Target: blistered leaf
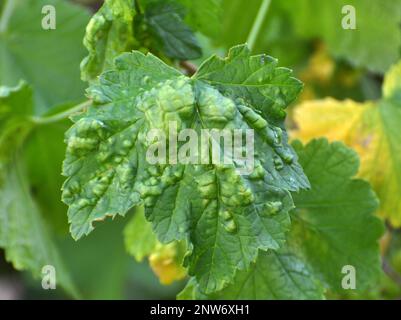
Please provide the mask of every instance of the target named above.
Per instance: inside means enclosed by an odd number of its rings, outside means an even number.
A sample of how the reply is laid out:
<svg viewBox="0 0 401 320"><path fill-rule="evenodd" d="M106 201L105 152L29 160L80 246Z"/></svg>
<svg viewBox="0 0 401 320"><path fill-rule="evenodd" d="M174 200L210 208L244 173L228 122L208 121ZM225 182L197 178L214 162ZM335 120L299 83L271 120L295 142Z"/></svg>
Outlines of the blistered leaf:
<svg viewBox="0 0 401 320"><path fill-rule="evenodd" d="M133 20L135 15L134 0L106 0L100 9L91 19L86 29L84 40L84 44L88 51L88 56L81 62L81 76L83 80L88 81L96 80L99 75L105 70L111 68L114 60L117 55L132 49L135 41L133 37Z"/></svg>
<svg viewBox="0 0 401 320"><path fill-rule="evenodd" d="M401 226L401 204L398 196L401 191L401 174L399 169L401 165L401 150L399 125L401 121L401 103L398 77L399 73L399 65L394 67L386 78L384 86L384 96L382 101L361 103L354 102L350 100L338 101L331 99L303 102L295 111L295 118L298 128L294 133L294 137L307 141L315 137L324 136L331 140L341 140L357 151L361 159L361 165L359 176L366 179L371 183L381 202L380 207L380 215L388 219L396 226Z"/></svg>
<svg viewBox="0 0 401 320"><path fill-rule="evenodd" d="M298 257L292 253L281 250L279 251L260 252L257 261L250 266L249 270L239 271L236 276L233 284L218 293L210 295L205 295L200 289L195 279L191 279L181 293L176 298L183 300L206 299L253 300L260 300L319 299L323 298L323 289L307 265Z"/></svg>
<svg viewBox="0 0 401 320"><path fill-rule="evenodd" d="M293 194L296 208L292 213L292 226L286 245L278 251L260 252L257 261L246 270L237 272L234 282L222 291L207 296L195 279L191 279L187 286L177 298L186 299L318 299L323 297L323 288L336 292L344 293L343 280L346 275L343 267L353 267L355 271L355 289L360 292L375 285L381 274L379 239L383 232L383 225L373 214L379 204L368 183L361 180L352 178L358 170L358 158L355 152L338 142L330 144L323 138L302 146L298 141L294 146L311 184L311 189Z"/></svg>
<svg viewBox="0 0 401 320"><path fill-rule="evenodd" d="M190 252L185 262L190 274L196 275L205 291L210 292L221 289L231 281L237 269L245 269L256 257L258 249L277 249L283 244L289 224L288 212L293 206L289 192L308 187L308 182L287 139L283 123L286 104L293 100L301 88L300 82L291 77L290 70L276 67L276 60L265 56L251 56L244 45L232 49L228 59L213 58L207 61L192 79L185 77L150 54L146 55L136 52L122 55L116 61L114 70L103 74L98 85L92 86L88 91L95 104L84 114L75 118L75 123L65 136L68 144L63 173L68 177L63 188L63 201L69 205L69 218L72 236L77 239L93 231L93 222L118 214L124 215L131 207L144 203L147 220L151 221L160 241L165 244L175 240L187 240ZM234 162L228 165L208 164L151 165L145 158L150 144L146 137L150 129L158 129L168 135L170 122L175 122L178 129L192 128L199 133L201 129L253 129L255 133L255 150L254 169L249 176L240 175L237 170L242 164Z"/></svg>
<svg viewBox="0 0 401 320"><path fill-rule="evenodd" d="M292 77L292 71L286 68L277 66L278 60L264 54L251 56L246 46L236 46L229 51L228 57L222 59L217 56L213 56L204 62L200 67L195 76L197 79L202 80L214 86L225 95L230 98L250 105L256 110L262 113L264 117L271 118L271 121L279 123L284 119L286 114L284 110L288 104L294 101L302 88L302 83L298 80Z"/></svg>

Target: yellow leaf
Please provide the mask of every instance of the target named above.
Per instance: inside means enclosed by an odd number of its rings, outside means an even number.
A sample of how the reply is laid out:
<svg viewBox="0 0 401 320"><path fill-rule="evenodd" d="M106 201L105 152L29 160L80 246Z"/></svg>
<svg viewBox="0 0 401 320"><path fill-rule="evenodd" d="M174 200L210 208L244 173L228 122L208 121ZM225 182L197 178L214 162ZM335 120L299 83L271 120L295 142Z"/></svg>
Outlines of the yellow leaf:
<svg viewBox="0 0 401 320"><path fill-rule="evenodd" d="M313 81L317 81L325 83L329 82L334 73L335 67L335 63L329 54L325 46L321 43L319 43L315 51L309 60L307 67L300 75L301 79L306 82Z"/></svg>
<svg viewBox="0 0 401 320"><path fill-rule="evenodd" d="M388 71L384 80L383 89L383 96L389 98L396 94L401 92L401 62L395 65Z"/></svg>
<svg viewBox="0 0 401 320"><path fill-rule="evenodd" d="M380 215L388 219L396 227L401 227L401 102L401 63L390 70L383 87L384 97L381 101L376 102L358 103L350 100L340 101L329 98L322 100L304 102L295 109L294 118L297 128L292 133L292 137L306 142L313 138L324 136L331 140L340 140L357 151L361 159L361 164L359 176L370 181L380 200Z"/></svg>
<svg viewBox="0 0 401 320"><path fill-rule="evenodd" d="M124 231L125 241L125 245L128 253L135 257L135 259L140 263L145 257L149 257L149 263L154 273L158 276L161 283L167 285L172 283L173 281L183 279L186 275L186 269L182 267L183 258L186 251L186 247L184 242L175 241L168 244L163 244L158 241L152 229L151 223L146 220L143 206L139 206L133 210L134 214Z"/></svg>
<svg viewBox="0 0 401 320"><path fill-rule="evenodd" d="M149 262L151 267L154 272L159 278L160 282L165 285L168 285L175 281L183 279L186 275L186 269L182 267L182 259L183 257L181 245L179 242L174 242L164 245L159 243L153 253L149 257Z"/></svg>

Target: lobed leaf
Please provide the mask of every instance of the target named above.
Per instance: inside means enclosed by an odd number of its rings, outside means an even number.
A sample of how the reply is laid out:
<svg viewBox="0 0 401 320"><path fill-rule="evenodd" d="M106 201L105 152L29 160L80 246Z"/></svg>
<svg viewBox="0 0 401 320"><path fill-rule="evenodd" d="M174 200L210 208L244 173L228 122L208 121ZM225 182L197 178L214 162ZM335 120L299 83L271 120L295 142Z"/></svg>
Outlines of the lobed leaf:
<svg viewBox="0 0 401 320"><path fill-rule="evenodd" d="M383 224L373 214L379 204L368 183L358 179L352 179L358 168L358 158L355 152L338 142L330 144L324 139L312 141L305 146L298 142L293 144L311 184L311 190L303 190L298 194L293 194L296 209L292 211L292 227L286 245L278 251L259 252L257 261L246 270L237 272L234 282L219 292L207 295L195 279L191 279L187 286L177 297L183 299L318 299L323 298L324 289L329 289L335 292L345 292L342 283L344 275L343 266L354 266L356 273L356 290L363 291L375 285L381 274L380 256L378 243L383 231Z"/></svg>
<svg viewBox="0 0 401 320"><path fill-rule="evenodd" d="M236 72L233 85L226 78L224 85L216 82L219 78L219 64L215 58L205 64L193 79L185 77L150 54L146 55L136 52L121 55L116 61L114 69L101 75L99 85L94 85L87 91L95 103L87 112L74 119L75 123L66 135L67 151L63 172L67 179L63 188L63 201L70 206L68 212L72 236L77 239L91 232L95 221L102 220L107 216L123 215L134 206L144 204L146 217L151 222L160 242L167 243L177 240L187 240L190 252L185 261L191 275L196 275L205 291L212 292L223 288L232 281L237 269L245 269L256 258L258 249L278 249L284 242L289 223L288 211L294 206L289 192L308 187L308 182L286 137L283 121L283 107L301 90L301 84L291 77L288 69L277 68L273 58L252 57L244 45L232 49L229 56L228 74ZM179 129L192 128L198 131L202 129L251 129L255 131L255 170L248 176L239 175L236 169L242 164L220 165L181 164L173 165L152 165L146 159L146 152L149 146L146 136L149 130L157 128L168 134L168 123L175 120ZM258 75L259 86L252 86L254 73ZM237 93L229 93L226 87L235 85Z"/></svg>
<svg viewBox="0 0 401 320"><path fill-rule="evenodd" d="M356 150L361 158L361 167L359 176L368 180L372 185L381 201L380 210L380 215L389 219L394 226L401 226L401 206L398 198L401 188L401 156L401 151L399 142L401 138L398 128L401 121L401 106L399 83L399 64L394 66L386 77L383 88L384 97L380 101L374 102L358 103L350 100L340 101L329 99L305 102L295 109L295 120L299 129L294 132L294 136L305 141L320 136L325 136L331 140L341 140Z"/></svg>
<svg viewBox="0 0 401 320"><path fill-rule="evenodd" d="M299 143L292 144L299 155L299 159L311 184L311 189L293 195L296 209L292 214L293 225L289 241L293 245L296 252L302 253L313 272L327 287L334 291L342 292L343 267L349 265L354 267L356 271L356 290L363 291L375 285L381 274L381 265L379 247L379 240L385 230L383 224L374 214L378 207L378 200L369 184L365 181L351 178L358 172L359 160L356 153L339 142L328 143L326 139L313 140L304 147Z"/></svg>
<svg viewBox="0 0 401 320"><path fill-rule="evenodd" d="M144 18L144 22L153 38L157 40L156 47L160 47L162 52L167 56L174 59L187 60L196 59L202 56L202 50L194 34L184 21L184 18L180 11L180 7L178 7L172 3L168 3L161 2L159 3L154 3L145 11Z"/></svg>

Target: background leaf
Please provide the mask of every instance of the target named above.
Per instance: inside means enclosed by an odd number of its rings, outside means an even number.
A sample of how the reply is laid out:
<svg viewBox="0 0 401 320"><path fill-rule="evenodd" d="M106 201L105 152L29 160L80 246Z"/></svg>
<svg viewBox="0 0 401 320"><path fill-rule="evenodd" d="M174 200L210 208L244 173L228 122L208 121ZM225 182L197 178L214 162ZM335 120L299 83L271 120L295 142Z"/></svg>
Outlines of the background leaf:
<svg viewBox="0 0 401 320"><path fill-rule="evenodd" d="M61 0L6 0L13 8L7 18L3 15L2 19L7 19L6 28L0 32L0 84L14 86L22 79L29 83L34 88L35 114L42 114L54 105L68 101L76 101L82 99L84 94L84 84L79 81L79 64L84 55L84 49L82 45L82 38L84 34L84 29L89 18L87 11L80 7ZM45 15L41 13L44 5L53 5L56 10L56 30L42 30L42 20Z"/></svg>
<svg viewBox="0 0 401 320"><path fill-rule="evenodd" d="M398 0L370 1L350 0L317 1L313 0L298 0L294 1L284 1L280 2L290 15L292 21L297 34L302 37L311 39L317 37L323 39L326 43L330 52L336 56L347 60L357 66L362 66L377 72L385 72L390 66L398 60L401 46L401 31L399 25L401 21L401 8ZM356 17L356 29L342 29L342 19L346 16L342 12L342 8L347 5L355 7Z"/></svg>
<svg viewBox="0 0 401 320"><path fill-rule="evenodd" d="M351 178L358 170L358 158L355 152L338 142L330 144L324 139L312 141L304 147L300 142L293 143L311 184L311 189L292 194L297 208L292 213L292 227L286 245L278 251L259 252L258 260L246 270L237 272L234 282L223 290L211 295L205 295L194 278L188 284L184 291L177 296L182 299L316 299L323 298L323 288L336 292L344 292L342 285L343 274L341 269L347 265L352 265L356 271L356 290L360 292L375 285L381 275L378 241L383 232L383 226L379 219L372 215L377 207L377 200L368 183L364 181Z"/></svg>
<svg viewBox="0 0 401 320"><path fill-rule="evenodd" d="M396 80L399 75L399 66L394 66L385 80L384 89L385 96L380 101L374 102L358 103L351 101L338 101L330 99L305 102L298 107L295 112L295 121L300 128L294 132L294 136L305 141L317 136L325 136L332 140L340 140L352 147L358 152L361 158L361 167L359 175L371 182L381 201L380 210L381 216L389 219L394 226L401 226L401 209L398 197L401 187L401 157L400 136L398 128L401 120L400 91Z"/></svg>

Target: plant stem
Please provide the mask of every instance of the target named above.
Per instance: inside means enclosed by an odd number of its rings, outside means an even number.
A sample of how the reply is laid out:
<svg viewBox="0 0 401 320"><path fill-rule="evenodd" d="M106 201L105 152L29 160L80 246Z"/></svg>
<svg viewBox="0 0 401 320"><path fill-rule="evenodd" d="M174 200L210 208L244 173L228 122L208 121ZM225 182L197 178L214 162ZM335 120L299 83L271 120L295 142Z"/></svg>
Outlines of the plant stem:
<svg viewBox="0 0 401 320"><path fill-rule="evenodd" d="M186 71L189 77L190 76L194 75L197 71L197 66L192 63L188 61L181 61L180 64L181 67L186 70Z"/></svg>
<svg viewBox="0 0 401 320"><path fill-rule="evenodd" d="M63 120L80 111L91 105L92 101L89 100L74 106L67 110L51 116L45 117L33 117L31 118L34 123L39 124L45 124L57 122Z"/></svg>
<svg viewBox="0 0 401 320"><path fill-rule="evenodd" d="M2 13L0 19L0 33L3 33L7 31L7 26L8 28L9 21L16 5L17 0L6 0L6 1L3 7Z"/></svg>
<svg viewBox="0 0 401 320"><path fill-rule="evenodd" d="M268 11L271 1L272 0L263 0L258 12L257 16L247 39L247 43L250 50L252 51L254 47L256 41L261 28L264 20Z"/></svg>
<svg viewBox="0 0 401 320"><path fill-rule="evenodd" d="M388 261L383 256L383 260L382 264L383 270L388 277L394 281L397 285L401 287L401 276L393 269Z"/></svg>

